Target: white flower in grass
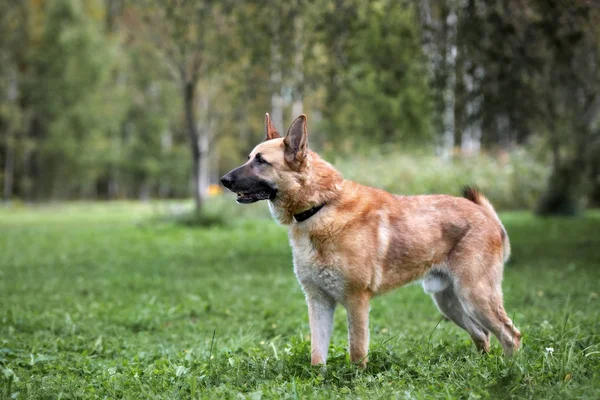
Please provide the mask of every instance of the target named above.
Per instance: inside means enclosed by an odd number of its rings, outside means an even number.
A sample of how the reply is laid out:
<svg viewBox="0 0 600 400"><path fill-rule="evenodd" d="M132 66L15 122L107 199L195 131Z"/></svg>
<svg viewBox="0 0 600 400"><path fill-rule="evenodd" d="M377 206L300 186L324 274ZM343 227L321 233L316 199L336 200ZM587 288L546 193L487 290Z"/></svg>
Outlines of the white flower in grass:
<svg viewBox="0 0 600 400"><path fill-rule="evenodd" d="M545 349L546 353L552 355L554 351L554 348L550 347L546 347Z"/></svg>

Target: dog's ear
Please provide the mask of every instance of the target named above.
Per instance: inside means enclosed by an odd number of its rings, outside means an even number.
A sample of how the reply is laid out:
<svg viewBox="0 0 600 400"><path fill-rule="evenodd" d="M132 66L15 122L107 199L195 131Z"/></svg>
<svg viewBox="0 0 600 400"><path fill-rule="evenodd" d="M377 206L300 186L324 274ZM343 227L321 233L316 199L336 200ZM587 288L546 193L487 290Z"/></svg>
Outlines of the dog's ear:
<svg viewBox="0 0 600 400"><path fill-rule="evenodd" d="M300 166L304 160L308 152L308 148L306 124L306 117L303 113L292 122L284 139L284 156L287 163L296 167Z"/></svg>
<svg viewBox="0 0 600 400"><path fill-rule="evenodd" d="M279 133L275 127L268 113L266 113L265 116L265 131L266 135L265 140L266 141L274 139L279 138L281 137Z"/></svg>

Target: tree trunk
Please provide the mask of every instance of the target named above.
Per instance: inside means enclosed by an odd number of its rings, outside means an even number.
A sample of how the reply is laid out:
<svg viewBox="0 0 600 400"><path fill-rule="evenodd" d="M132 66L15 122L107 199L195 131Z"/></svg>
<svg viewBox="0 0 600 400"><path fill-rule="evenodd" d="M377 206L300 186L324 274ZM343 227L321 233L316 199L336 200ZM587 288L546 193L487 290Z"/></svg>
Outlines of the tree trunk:
<svg viewBox="0 0 600 400"><path fill-rule="evenodd" d="M423 51L428 61L430 72L433 75L435 71L435 59L436 53L434 45L433 33L434 27L432 21L430 0L421 0L418 4L420 24L422 35L421 33Z"/></svg>
<svg viewBox="0 0 600 400"><path fill-rule="evenodd" d="M199 145L200 155L198 177L199 193L202 203L205 199L208 194L208 190L210 183L210 168L209 145L209 136L207 132L203 132L199 139Z"/></svg>
<svg viewBox="0 0 600 400"><path fill-rule="evenodd" d="M304 74L304 25L302 16L299 12L294 19L295 48L294 55L294 68L293 72L294 78L294 86L292 108L292 119L303 113L303 96Z"/></svg>
<svg viewBox="0 0 600 400"><path fill-rule="evenodd" d="M184 103L186 126L188 133L192 162L193 193L195 204L195 208L196 212L200 212L202 207L203 199L201 181L200 183L201 175L200 171L201 165L201 154L198 134L195 117L194 108L195 92L196 82L187 81L184 85Z"/></svg>
<svg viewBox="0 0 600 400"><path fill-rule="evenodd" d="M455 64L458 50L456 41L457 37L457 18L456 5L451 1L448 6L449 8L445 23L445 32L444 67L447 72L443 93L444 106L443 123L442 148L442 156L447 159L451 158L454 145L455 133L455 120L454 116L455 106L455 95L456 71Z"/></svg>
<svg viewBox="0 0 600 400"><path fill-rule="evenodd" d="M440 133L438 139L437 153L444 159L450 159L455 142L455 122L456 58L458 50L457 45L457 5L454 0L439 4L439 16L436 20L432 16L432 5L430 0L422 0L418 2L420 23L422 34L422 45L423 51L428 60L428 64L435 88L441 95L436 98L436 109L439 116L435 120L436 130Z"/></svg>
<svg viewBox="0 0 600 400"><path fill-rule="evenodd" d="M567 163L554 167L552 174L548 182L546 190L539 200L536 210L536 214L544 216L551 215L557 215L570 216L577 215L580 211L578 201L579 188L582 180L581 175L580 164L576 158Z"/></svg>
<svg viewBox="0 0 600 400"><path fill-rule="evenodd" d="M465 77L462 58L460 52L459 55L456 59L454 70L455 81L454 90L454 137L453 142L454 146L464 151L464 146L468 138L469 121L465 115L468 104L468 99L465 93Z"/></svg>
<svg viewBox="0 0 600 400"><path fill-rule="evenodd" d="M461 106L456 118L457 122L456 136L458 140L454 144L460 147L462 153L468 155L475 155L480 153L482 133L482 121L478 116L481 110L481 98L477 96L476 79L473 74L474 68L477 68L480 74L483 68L474 66L473 62L468 60L464 60L464 55L459 53L460 59L456 62L461 64L460 68L457 73L457 81L460 81L460 92L457 91L457 96L460 100Z"/></svg>
<svg viewBox="0 0 600 400"><path fill-rule="evenodd" d="M595 157L591 162L592 164L590 170L590 180L591 188L589 198L589 206L594 207L600 207L600 157Z"/></svg>
<svg viewBox="0 0 600 400"><path fill-rule="evenodd" d="M199 184L200 196L203 202L207 198L211 179L211 169L212 159L209 151L214 138L214 132L216 120L211 109L211 102L215 94L216 86L209 83L207 86L202 86L201 95L198 100L198 109L200 122L198 132L198 141L200 154L199 171Z"/></svg>
<svg viewBox="0 0 600 400"><path fill-rule="evenodd" d="M217 152L213 152L212 155L212 163L213 167L210 171L210 175L213 182L219 182L219 178L220 174L219 175L220 154Z"/></svg>
<svg viewBox="0 0 600 400"><path fill-rule="evenodd" d="M167 158L172 149L172 143L173 141L171 129L167 129L162 133L161 138L161 157ZM169 197L170 193L170 185L168 177L161 173L158 191L159 198L165 198Z"/></svg>
<svg viewBox="0 0 600 400"><path fill-rule="evenodd" d="M283 98L281 94L282 86L282 59L279 36L278 32L279 28L278 18L275 18L273 22L274 26L273 29L271 47L270 79L271 87L271 118L275 126L279 132L284 132L283 127Z"/></svg>
<svg viewBox="0 0 600 400"><path fill-rule="evenodd" d="M105 19L106 29L110 32L114 32L114 26L115 20L119 13L122 7L122 3L121 0L107 0L106 5L105 15Z"/></svg>
<svg viewBox="0 0 600 400"><path fill-rule="evenodd" d="M589 144L581 138L588 138L589 125L581 122L572 125L572 130L577 131L576 136L577 143L573 155L566 159L561 157L558 139L561 135L562 131L558 131L557 125L551 122L552 137L557 139L551 143L553 158L553 170L548 182L546 190L540 198L537 205L536 214L545 216L554 215L572 216L577 215L581 211L579 201L586 174L587 165L586 148Z"/></svg>
<svg viewBox="0 0 600 400"><path fill-rule="evenodd" d="M149 180L149 178L146 178L142 184L140 185L139 194L139 200L143 202L147 202L150 200L151 196L151 188Z"/></svg>
<svg viewBox="0 0 600 400"><path fill-rule="evenodd" d="M5 201L9 201L12 197L13 193L14 162L14 156L12 138L12 133L9 127L6 139L6 151L5 158L4 175L3 196Z"/></svg>
<svg viewBox="0 0 600 400"><path fill-rule="evenodd" d="M119 169L120 162L113 162L110 169L108 180L108 188L107 193L108 199L115 199L119 197L120 170ZM122 145L121 140L118 134L114 134L112 138L112 143L113 151L117 156L117 160L121 160Z"/></svg>

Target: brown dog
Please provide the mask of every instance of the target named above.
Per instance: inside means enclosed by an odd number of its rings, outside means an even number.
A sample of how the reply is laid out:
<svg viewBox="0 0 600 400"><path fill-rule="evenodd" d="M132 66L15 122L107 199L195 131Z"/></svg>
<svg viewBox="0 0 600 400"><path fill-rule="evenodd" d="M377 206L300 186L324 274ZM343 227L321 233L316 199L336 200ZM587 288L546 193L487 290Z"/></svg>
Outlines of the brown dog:
<svg viewBox="0 0 600 400"><path fill-rule="evenodd" d="M305 116L301 115L291 125L284 139L280 136L266 114L266 140L254 148L245 164L231 171L222 178L222 184L238 195L237 201L244 204L267 199L273 217L282 224L289 225L289 239L292 247L295 273L305 294L308 306L311 333L312 365L326 363L335 305L341 303L347 310L350 356L352 361L366 365L369 340L368 316L370 298L420 278L425 292L431 294L440 311L447 317L469 333L478 349L488 352L490 331L497 337L506 353L510 354L520 346L520 334L504 311L501 284L504 264L510 253L508 235L489 201L475 189L467 188L463 190L464 199L443 195L399 196L347 180L329 164L308 148Z"/></svg>

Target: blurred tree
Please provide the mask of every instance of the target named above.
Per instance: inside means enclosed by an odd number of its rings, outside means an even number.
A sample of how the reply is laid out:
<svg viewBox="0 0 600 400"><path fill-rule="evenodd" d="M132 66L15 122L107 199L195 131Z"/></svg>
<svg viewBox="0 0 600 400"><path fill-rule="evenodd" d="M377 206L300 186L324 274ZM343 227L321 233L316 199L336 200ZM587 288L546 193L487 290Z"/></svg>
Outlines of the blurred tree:
<svg viewBox="0 0 600 400"><path fill-rule="evenodd" d="M589 186L586 181L594 161L600 154L600 129L598 117L600 110L600 32L600 9L587 0L580 0L568 3L557 0L536 2L532 8L535 16L532 29L537 37L536 46L528 48L537 58L538 63L530 76L532 84L541 101L536 103L539 108L536 121L547 131L553 162L553 171L546 192L540 199L537 209L538 214L575 214L579 207L579 200Z"/></svg>
<svg viewBox="0 0 600 400"><path fill-rule="evenodd" d="M316 13L314 5L304 0L295 0L284 2L248 1L235 6L237 34L242 46L234 48L238 55L245 54L249 57L250 68L246 73L259 75L264 80L263 73L268 73L268 82L262 81L262 87L252 87L253 93L266 91L270 99L270 104L260 104L262 114L268 110L277 128L282 131L287 127L284 122L302 113L304 108L304 91L306 56L307 50L312 42L310 32L311 24L308 20ZM253 80L249 75L247 85L252 85Z"/></svg>
<svg viewBox="0 0 600 400"><path fill-rule="evenodd" d="M0 1L0 180L3 198L44 199L48 198L186 196L192 183L197 210L201 207L208 183L217 181L219 173L235 166L263 135L262 118L255 117L269 111L280 129L299 112L310 113L311 146L320 149L350 150L394 143L436 150L449 163L481 150L497 152L504 159L525 145L554 170L538 208L539 213L574 212L583 196L593 204L600 204L599 76L600 10L589 0L572 1L470 0L299 0L274 2L257 0L211 2L207 1L46 0Z"/></svg>
<svg viewBox="0 0 600 400"><path fill-rule="evenodd" d="M111 107L103 96L111 68L113 53L100 28L98 22L85 13L81 3L64 0L50 0L47 5L45 19L39 45L30 53L31 71L22 85L24 102L31 111L30 135L35 138L38 145L32 170L37 198L42 198L46 192L56 196L76 193L83 194L94 191L95 171L93 167L102 154L98 152L114 120L107 116L116 117L116 109ZM87 185L77 187L77 183L87 181Z"/></svg>
<svg viewBox="0 0 600 400"><path fill-rule="evenodd" d="M200 80L209 78L210 71L217 67L215 61L220 53L219 41L224 39L220 35L227 26L221 7L215 3L203 1L168 0L170 1L148 1L136 11L141 15L146 35L154 44L163 57L164 61L181 90L187 130L192 159L192 173L196 211L200 211L209 184L208 165L208 154L210 142L214 134L212 116L207 112L204 119L200 121L197 117L197 90ZM201 102L206 105L212 101L211 92L200 92Z"/></svg>
<svg viewBox="0 0 600 400"><path fill-rule="evenodd" d="M558 0L523 3L519 0L494 0L490 2L421 0L419 4L425 52L428 56L433 75L432 86L437 101L436 124L447 146L456 145L468 153L478 150L482 144L489 148L500 147L508 150L535 134L545 137L552 155L554 171L549 181L546 193L540 200L538 212L542 214L575 213L579 200L586 190L586 179L594 154L598 154L597 139L599 78L597 65L600 60L598 27L599 9L587 0L565 2Z"/></svg>
<svg viewBox="0 0 600 400"><path fill-rule="evenodd" d="M189 170L187 138L179 125L179 109L181 105L180 97L176 87L162 75L164 70L155 66L161 62L154 52L147 51L144 45L131 41L127 46L126 64L122 66L122 79L131 100L123 117L118 134L114 137L115 143L112 153L117 156L113 168L119 176L108 180L108 187L111 197L121 192L114 184L121 184L129 197L136 196L146 201L153 195L169 197L176 193L182 196L188 195L187 185L180 186L189 180ZM178 157L181 168L173 168L173 156Z"/></svg>
<svg viewBox="0 0 600 400"><path fill-rule="evenodd" d="M17 1L0 2L0 78L0 105L0 131L4 140L0 140L0 160L3 160L1 177L3 182L2 191L4 200L9 200L13 197L15 181L19 160L22 153L19 148L23 144L22 133L22 124L24 116L19 105L19 92L22 75L19 67L22 63L25 56L24 52L27 39L26 25L24 23L26 10Z"/></svg>
<svg viewBox="0 0 600 400"><path fill-rule="evenodd" d="M444 1L428 0L422 0L417 3L421 32L421 39L423 51L427 59L430 84L435 94L433 101L435 112L432 119L433 125L438 133L436 140L438 152L445 159L449 158L457 141L455 137L458 131L457 126L460 120L455 110L463 105L457 97L461 74L457 73L461 64L460 52L458 52L459 40L458 30L460 9L457 0Z"/></svg>
<svg viewBox="0 0 600 400"><path fill-rule="evenodd" d="M328 55L324 75L327 93L324 115L331 134L338 137L360 139L373 143L426 143L432 140L432 109L427 80L427 73L414 8L405 2L391 1L363 2L353 1L324 3L320 22L317 28L322 32L321 41Z"/></svg>

